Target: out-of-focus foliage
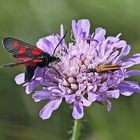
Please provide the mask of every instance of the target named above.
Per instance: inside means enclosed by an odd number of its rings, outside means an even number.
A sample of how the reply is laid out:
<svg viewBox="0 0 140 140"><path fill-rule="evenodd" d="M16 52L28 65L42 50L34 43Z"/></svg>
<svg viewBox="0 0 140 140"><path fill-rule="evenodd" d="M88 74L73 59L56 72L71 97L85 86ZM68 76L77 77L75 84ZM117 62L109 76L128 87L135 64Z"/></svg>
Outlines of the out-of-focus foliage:
<svg viewBox="0 0 140 140"><path fill-rule="evenodd" d="M90 19L92 26L92 32L96 27L101 26L107 29L107 35L116 35L121 32L122 34L122 39L125 39L132 47L131 53L140 52L140 12L139 8L140 4L140 0L67 0L0 0L0 39L9 36L14 37L33 44L41 37L52 33L59 32L59 28L60 24L64 24L65 28L69 30L70 34L71 20L74 19L86 18ZM0 140L49 140L47 139L56 140L65 140L70 138L73 121L71 115L71 108L64 104L56 111L53 114L50 120L42 121L38 116L39 109L47 102L35 104L30 95L25 95L24 90L21 86L17 86L14 81L14 76L23 71L23 67L20 68L0 69ZM136 94L130 97L122 97L118 100L112 101L113 105L113 110L109 113L100 105L96 104L91 106L90 108L86 108L82 129L81 140L126 140L140 140L140 95ZM0 65L14 60L10 55L3 50L1 44L0 51ZM139 77L135 77L131 80L136 80L140 82ZM140 66L135 66L134 68L140 69Z"/></svg>

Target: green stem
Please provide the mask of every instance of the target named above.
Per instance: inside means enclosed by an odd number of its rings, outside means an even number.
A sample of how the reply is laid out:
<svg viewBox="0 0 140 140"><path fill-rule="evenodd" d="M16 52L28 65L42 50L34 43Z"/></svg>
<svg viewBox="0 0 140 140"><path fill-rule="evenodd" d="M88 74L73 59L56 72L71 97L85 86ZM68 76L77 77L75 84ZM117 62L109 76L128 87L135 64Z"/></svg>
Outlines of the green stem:
<svg viewBox="0 0 140 140"><path fill-rule="evenodd" d="M80 132L81 125L81 121L79 120L75 120L74 123L73 129L72 136L71 140L79 140Z"/></svg>

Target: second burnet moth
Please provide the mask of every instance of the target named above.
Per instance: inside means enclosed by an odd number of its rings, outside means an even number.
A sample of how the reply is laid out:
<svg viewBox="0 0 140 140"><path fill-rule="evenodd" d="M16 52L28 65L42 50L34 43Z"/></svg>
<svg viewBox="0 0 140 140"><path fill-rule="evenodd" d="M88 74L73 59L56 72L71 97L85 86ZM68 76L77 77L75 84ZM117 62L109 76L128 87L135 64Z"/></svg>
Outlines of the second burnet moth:
<svg viewBox="0 0 140 140"><path fill-rule="evenodd" d="M34 72L37 67L44 68L42 67L46 67L44 66L50 67L49 64L54 62L58 62L59 60L59 58L54 56L55 52L58 47L62 42L66 35L66 32L65 34L61 39L59 43L57 45L54 50L53 55L48 54L50 53L45 52L39 48L37 47L35 47L29 44L14 38L8 37L3 39L2 42L4 49L8 52L14 57L18 60L17 61L12 63L1 65L0 68L3 67L11 67L23 65L26 66L25 75L25 82L30 82L34 75Z"/></svg>

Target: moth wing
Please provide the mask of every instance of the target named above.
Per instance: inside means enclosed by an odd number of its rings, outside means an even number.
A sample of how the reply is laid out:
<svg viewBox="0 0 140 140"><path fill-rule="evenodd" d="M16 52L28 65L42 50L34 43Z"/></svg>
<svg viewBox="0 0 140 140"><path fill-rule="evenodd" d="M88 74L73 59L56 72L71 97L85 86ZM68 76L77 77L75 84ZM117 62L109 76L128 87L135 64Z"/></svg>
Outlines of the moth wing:
<svg viewBox="0 0 140 140"><path fill-rule="evenodd" d="M4 49L8 52L13 56L19 60L20 61L28 61L34 59L35 59L39 56L42 56L43 50L40 49L29 44L24 42L17 39L12 38L8 37L9 38L4 38L2 42Z"/></svg>
<svg viewBox="0 0 140 140"><path fill-rule="evenodd" d="M34 75L34 72L37 67L38 66L26 66L25 75L25 82L30 82Z"/></svg>

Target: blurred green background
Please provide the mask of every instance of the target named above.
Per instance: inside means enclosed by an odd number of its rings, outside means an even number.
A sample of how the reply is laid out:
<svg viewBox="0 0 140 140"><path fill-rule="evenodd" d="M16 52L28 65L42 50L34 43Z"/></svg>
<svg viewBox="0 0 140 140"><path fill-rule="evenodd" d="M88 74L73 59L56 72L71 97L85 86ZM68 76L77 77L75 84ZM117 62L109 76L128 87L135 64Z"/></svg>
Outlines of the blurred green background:
<svg viewBox="0 0 140 140"><path fill-rule="evenodd" d="M122 34L121 38L126 40L132 47L131 54L138 52L140 52L140 0L65 0L0 0L0 40L4 37L8 36L17 38L30 43L35 44L38 39L55 32L59 32L60 24L64 24L65 28L70 30L71 26L71 19L77 19L86 18L90 19L92 26L91 28L93 32L96 27L101 26L107 29L107 35L116 35L121 32ZM64 103L61 106L58 110L53 113L52 117L48 120L44 121L39 118L38 113L46 102L36 103L32 100L31 95L26 95L24 92L24 88L15 84L14 79L16 75L24 70L24 67L16 67L18 68L4 69L0 69L0 140L66 140L70 138L73 121L71 115L72 109ZM140 94L135 94L130 97L122 97L117 100L112 101L113 105L112 111L108 113L105 108L100 105L95 104L90 107L85 109L85 115L83 120L82 131L80 140L140 140ZM14 58L4 51L1 44L0 51L0 64L2 64L14 61ZM135 77L130 79L140 81L139 77ZM140 69L140 66L135 66L134 69Z"/></svg>

